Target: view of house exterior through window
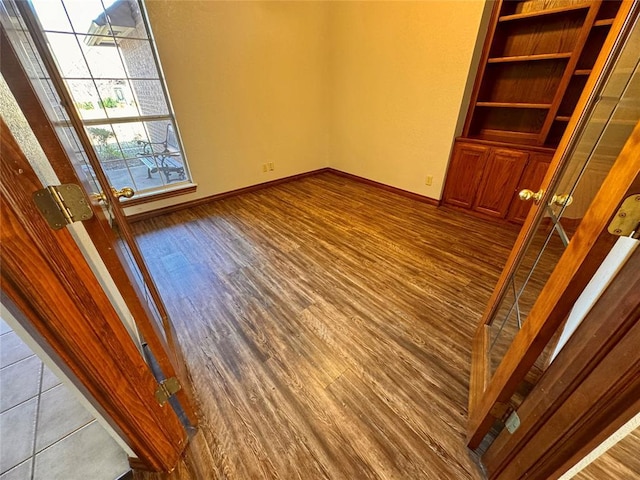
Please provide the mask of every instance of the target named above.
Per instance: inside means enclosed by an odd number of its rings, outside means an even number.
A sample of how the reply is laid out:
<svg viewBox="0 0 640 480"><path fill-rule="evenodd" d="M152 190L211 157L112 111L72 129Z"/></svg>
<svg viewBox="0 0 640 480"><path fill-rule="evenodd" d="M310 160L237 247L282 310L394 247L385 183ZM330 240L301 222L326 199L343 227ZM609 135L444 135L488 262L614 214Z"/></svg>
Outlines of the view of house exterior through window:
<svg viewBox="0 0 640 480"><path fill-rule="evenodd" d="M115 188L132 187L138 195L164 191L183 183L190 183L189 169L186 163L150 35L142 13L142 7L137 0L33 0L33 5L56 63L107 177ZM79 149L74 158L88 177L94 175Z"/></svg>

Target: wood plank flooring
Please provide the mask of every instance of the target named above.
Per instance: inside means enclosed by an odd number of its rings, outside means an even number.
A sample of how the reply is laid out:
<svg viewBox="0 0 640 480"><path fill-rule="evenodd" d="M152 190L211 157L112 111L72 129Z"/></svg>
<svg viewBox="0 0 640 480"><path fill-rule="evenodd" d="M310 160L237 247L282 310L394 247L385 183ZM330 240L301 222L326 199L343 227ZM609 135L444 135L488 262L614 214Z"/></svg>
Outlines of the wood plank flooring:
<svg viewBox="0 0 640 480"><path fill-rule="evenodd" d="M476 459L464 446L472 334L517 234L517 227L497 225L456 212L440 209L330 173L314 176L134 224L136 236L171 313L193 379L203 419L200 436L209 448L211 465L199 465L201 474L176 473L172 478L288 479L483 479Z"/></svg>
<svg viewBox="0 0 640 480"><path fill-rule="evenodd" d="M638 453L640 450L640 429L635 429L606 452L588 465L573 478L576 480L599 480L603 479L612 480L623 480L636 479L640 478L640 457Z"/></svg>

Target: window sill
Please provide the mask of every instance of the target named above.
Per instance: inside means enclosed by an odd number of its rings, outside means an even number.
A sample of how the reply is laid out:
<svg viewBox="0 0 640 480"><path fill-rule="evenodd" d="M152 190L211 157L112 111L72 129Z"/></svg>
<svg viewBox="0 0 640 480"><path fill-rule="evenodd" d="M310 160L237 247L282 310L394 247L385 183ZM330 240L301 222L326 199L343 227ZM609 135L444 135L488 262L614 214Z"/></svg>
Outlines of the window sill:
<svg viewBox="0 0 640 480"><path fill-rule="evenodd" d="M197 189L197 184L193 183L186 183L188 184L179 185L172 189L163 189L162 191L152 192L148 192L139 196L135 196L132 198L121 201L121 206L124 208L137 205L145 204L164 199L187 194L195 192Z"/></svg>

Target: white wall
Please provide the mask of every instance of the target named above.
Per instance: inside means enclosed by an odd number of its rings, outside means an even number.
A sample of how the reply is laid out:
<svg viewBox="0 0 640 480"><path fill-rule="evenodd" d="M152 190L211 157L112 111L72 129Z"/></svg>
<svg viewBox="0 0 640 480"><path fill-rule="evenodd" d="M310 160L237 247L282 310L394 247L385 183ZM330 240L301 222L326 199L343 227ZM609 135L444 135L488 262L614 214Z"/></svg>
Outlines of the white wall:
<svg viewBox="0 0 640 480"><path fill-rule="evenodd" d="M463 100L485 5L482 1L432 1L417 2L337 2L332 4L331 45L331 71L332 100L330 164L337 169L433 198L440 198L449 156L459 119L466 111ZM426 175L433 175L433 186L425 186Z"/></svg>
<svg viewBox="0 0 640 480"><path fill-rule="evenodd" d="M131 214L200 198L328 166L426 196L439 199L452 143L466 108L465 100L474 78L468 74L474 53L479 54L488 10L484 0L445 0L365 2L240 2L155 0L147 2L149 17L191 169L199 190L195 193L126 209ZM261 169L264 162L275 162L276 170L265 174ZM426 174L435 177L430 188L425 185Z"/></svg>
<svg viewBox="0 0 640 480"><path fill-rule="evenodd" d="M212 195L328 166L328 54L328 4L323 2L237 2L156 0L147 2L147 9L193 178L198 185L197 193L154 203L153 208ZM264 173L261 166L266 162L275 162L275 171ZM128 208L127 213L148 210L149 205Z"/></svg>

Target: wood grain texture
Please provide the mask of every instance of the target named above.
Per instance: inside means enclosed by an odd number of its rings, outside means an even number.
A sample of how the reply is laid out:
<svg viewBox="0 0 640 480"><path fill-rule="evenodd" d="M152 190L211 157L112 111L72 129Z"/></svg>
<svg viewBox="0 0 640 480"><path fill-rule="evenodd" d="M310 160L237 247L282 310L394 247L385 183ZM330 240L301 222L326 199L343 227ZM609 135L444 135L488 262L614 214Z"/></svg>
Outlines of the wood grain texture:
<svg viewBox="0 0 640 480"><path fill-rule="evenodd" d="M534 61L524 64L520 62L508 63L500 63L496 65L491 65L485 74L478 105L482 105L482 102L502 102L514 104L542 104L539 108L550 107L561 77L566 67L566 59L562 58L554 61Z"/></svg>
<svg viewBox="0 0 640 480"><path fill-rule="evenodd" d="M130 480L198 480L221 479L227 478L225 473L221 468L221 463L213 460L211 447L216 442L205 439L205 432L210 433L212 429L201 424L200 429L191 437L183 455L173 470L169 472L151 472L147 470L134 468L131 472Z"/></svg>
<svg viewBox="0 0 640 480"><path fill-rule="evenodd" d="M504 219L514 198L514 193L528 159L528 153L509 149L497 149L491 149L483 174L475 201L472 210L491 216Z"/></svg>
<svg viewBox="0 0 640 480"><path fill-rule="evenodd" d="M638 17L637 2L623 2L618 13L602 50L610 53L609 57L599 56L591 74L588 78L583 94L567 126L567 131L572 132L579 128L581 123L581 115L589 113L592 103L588 93L594 93L599 86L599 78L610 73L615 63L608 60L614 59L619 55L624 41L617 44L613 41L618 37L625 38L629 36L634 19ZM502 298L509 287L509 281L526 250L530 236L543 213L542 209L531 209L520 233L510 257L507 261L507 267L502 273L477 330L483 330L485 325L491 322ZM552 159L548 170L542 185L546 192L545 196L548 197L553 191L562 174L562 165L565 160L565 154L575 143L575 135L564 135L560 141L558 148ZM470 422L469 435L469 445L473 448L477 447L493 422L489 416L485 416L490 410L493 403L499 400L496 394L494 400L488 401L484 414L477 414L471 411L471 417L478 417ZM526 351L528 347L521 344L520 351ZM503 401L512 394L504 392ZM549 198L544 198L540 201L544 204ZM586 235L596 234L590 231ZM523 375L528 368L521 371ZM547 333L552 334L553 328ZM628 24L625 19L631 20Z"/></svg>
<svg viewBox="0 0 640 480"><path fill-rule="evenodd" d="M525 187L537 191L552 157L552 153L542 153L537 149L515 149L495 144L457 139L454 146L451 162L448 171L442 200L445 205L467 209L482 217L489 218L506 219L515 223L523 223L532 204L520 201L516 193Z"/></svg>
<svg viewBox="0 0 640 480"><path fill-rule="evenodd" d="M552 158L552 155L548 154L531 153L526 167L515 190L515 195L510 207L507 217L510 221L522 224L526 219L528 213L532 206L530 202L521 201L517 196L518 192L524 189L529 189L535 192L539 190Z"/></svg>
<svg viewBox="0 0 640 480"><path fill-rule="evenodd" d="M638 123L626 143L602 186L559 261L533 306L525 323L512 342L475 412L471 412L469 422L469 445L473 448L478 446L493 421L490 412L494 403L508 401L564 320L578 297L599 266L616 240L607 230L608 224L624 199L635 192L640 185L640 157L638 153L640 146L640 123Z"/></svg>
<svg viewBox="0 0 640 480"><path fill-rule="evenodd" d="M628 420L624 413L630 410L631 417L637 414L640 403L637 395L640 390L640 354L635 346L640 335L640 277L637 273L640 266L640 251L636 250L631 256L585 318L518 410L521 425L514 433L502 431L483 457L490 478L521 478L542 479L557 478Z"/></svg>
<svg viewBox="0 0 640 480"><path fill-rule="evenodd" d="M371 185L384 190L421 202L436 206L440 206L440 200L405 190L389 185L366 178L342 171L331 168L326 168L325 171L331 172L337 175L349 178L365 184Z"/></svg>
<svg viewBox="0 0 640 480"><path fill-rule="evenodd" d="M443 202L446 204L464 208L471 209L473 205L476 194L490 151L490 147L482 145L469 145L465 142L455 141L450 167L449 165L443 196Z"/></svg>
<svg viewBox="0 0 640 480"><path fill-rule="evenodd" d="M601 5L601 0L594 0L581 27L576 29L576 43L573 49L565 71L561 78L553 99L552 106L540 133L540 142L545 143L555 118L562 104L565 93L581 58L591 31ZM586 52L596 57L595 50L600 51L598 48L592 48L593 52Z"/></svg>
<svg viewBox="0 0 640 480"><path fill-rule="evenodd" d="M136 223L135 233L172 316L193 377L202 415L200 430L209 448L211 478L244 479L276 478L333 479L479 479L483 477L473 455L465 448L465 427L472 332L517 232L514 226L499 225L423 203L330 173L321 174ZM189 479L189 474L176 472L171 479ZM158 478L137 472L137 478Z"/></svg>
<svg viewBox="0 0 640 480"><path fill-rule="evenodd" d="M208 196L203 197L185 202L172 204L167 206L135 214L131 214L127 215L127 222L133 223L162 215L200 206L208 204L212 202L239 195L274 186L292 181L322 172L332 170L326 167L320 169L290 176L266 182Z"/></svg>
<svg viewBox="0 0 640 480"><path fill-rule="evenodd" d="M575 476L573 480L599 480L605 478L609 480L625 480L640 477L640 457L637 455L640 450L640 429L636 429L586 467Z"/></svg>
<svg viewBox="0 0 640 480"><path fill-rule="evenodd" d="M564 116L570 116L576 103L568 104L565 100L567 89L575 96L580 94L584 82L572 82L575 69L591 69L605 42L603 35L612 24L621 2L594 0L575 3L536 0L531 2L496 1L489 25L463 130L463 137L502 141L518 145L558 146L565 125L554 121L561 107Z"/></svg>
<svg viewBox="0 0 640 480"><path fill-rule="evenodd" d="M50 228L32 200L32 193L43 188L5 122L0 118L0 205L2 224L0 231L0 261L2 265L0 280L2 302L56 362L98 411L102 413L136 454L145 468L156 470L171 469L185 446L186 434L174 412L166 404L163 408L155 401L154 394L157 384L126 329L68 230L62 229L55 231Z"/></svg>
<svg viewBox="0 0 640 480"><path fill-rule="evenodd" d="M585 10L573 10L560 14L536 17L536 21L520 22L510 22L504 25L494 39L491 57L506 57L522 55L535 55L551 53L561 53L570 52L575 48L579 32L585 21ZM529 15L529 19L534 18Z"/></svg>
<svg viewBox="0 0 640 480"><path fill-rule="evenodd" d="M364 183L422 202L436 206L440 206L440 201L436 199L405 190L361 177L328 167L323 168L270 181L217 194L182 203L172 205L136 214L132 214L127 216L128 223L132 223L165 214L210 203L219 200L271 187L326 172L331 172L337 175L343 176Z"/></svg>
<svg viewBox="0 0 640 480"><path fill-rule="evenodd" d="M182 388L177 395L192 425L197 425L197 419L190 400L188 372L181 370L179 376L176 372L182 364L180 351L169 351L176 346L167 344L159 322L154 321L154 312L145 300L146 292L141 289L138 283L140 265L130 264L131 257L116 231L111 228L110 218L107 218L105 209L87 197L86 201L91 206L94 216L83 223L99 254L107 267L135 320L137 330L152 351L165 377L179 377ZM38 140L47 158L61 183L82 184L49 119L18 58L4 27L0 25L0 69L5 80ZM128 230L128 225L119 224L118 231ZM166 317L166 313L163 305L159 305L160 312Z"/></svg>

